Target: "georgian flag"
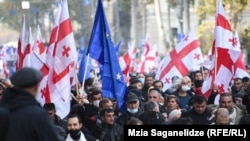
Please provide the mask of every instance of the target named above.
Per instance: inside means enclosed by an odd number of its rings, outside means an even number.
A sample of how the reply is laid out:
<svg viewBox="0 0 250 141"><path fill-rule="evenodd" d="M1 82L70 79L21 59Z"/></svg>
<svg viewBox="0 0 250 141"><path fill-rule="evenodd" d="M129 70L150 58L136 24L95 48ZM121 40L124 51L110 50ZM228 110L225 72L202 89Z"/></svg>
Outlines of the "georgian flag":
<svg viewBox="0 0 250 141"><path fill-rule="evenodd" d="M203 56L200 48L198 39L194 30L192 30L182 41L177 44L177 46L166 55L161 62L160 65L159 69L156 75L156 79L160 80L164 83L163 90L164 91L171 87L172 84L171 79L174 76L179 76L180 78L188 74L189 71L199 69L201 63L202 65L203 61Z"/></svg>

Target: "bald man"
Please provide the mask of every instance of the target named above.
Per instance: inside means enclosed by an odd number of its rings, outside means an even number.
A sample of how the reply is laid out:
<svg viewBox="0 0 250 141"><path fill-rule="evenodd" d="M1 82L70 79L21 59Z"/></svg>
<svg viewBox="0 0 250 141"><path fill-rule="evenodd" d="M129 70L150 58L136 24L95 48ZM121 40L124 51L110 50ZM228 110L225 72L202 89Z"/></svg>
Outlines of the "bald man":
<svg viewBox="0 0 250 141"><path fill-rule="evenodd" d="M215 120L215 125L229 125L230 123L230 114L228 110L229 109L223 108L218 108L216 112L215 113L215 118L214 122Z"/></svg>

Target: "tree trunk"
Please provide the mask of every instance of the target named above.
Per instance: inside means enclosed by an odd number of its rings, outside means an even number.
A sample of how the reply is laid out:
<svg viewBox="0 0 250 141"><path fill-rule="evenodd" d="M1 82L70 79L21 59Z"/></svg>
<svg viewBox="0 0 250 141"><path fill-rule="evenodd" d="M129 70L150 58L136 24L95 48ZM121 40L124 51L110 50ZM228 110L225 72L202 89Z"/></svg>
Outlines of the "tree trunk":
<svg viewBox="0 0 250 141"><path fill-rule="evenodd" d="M188 33L190 30L190 17L189 6L190 0L184 0L183 3L184 1L183 5L184 9L183 13L184 11L183 16L183 18L184 22L183 20L184 26L184 34L188 34Z"/></svg>
<svg viewBox="0 0 250 141"><path fill-rule="evenodd" d="M131 29L130 34L131 40L136 40L136 28L137 30L136 19L137 21L136 17L137 13L136 15L136 1L135 0L131 0Z"/></svg>
<svg viewBox="0 0 250 141"><path fill-rule="evenodd" d="M165 37L165 32L164 27L162 21L162 17L160 4L159 0L155 0L154 2L155 6L155 10L158 27L158 31L160 40L160 48L164 50L161 50L161 52L165 52L166 48L168 47L165 39L166 35Z"/></svg>

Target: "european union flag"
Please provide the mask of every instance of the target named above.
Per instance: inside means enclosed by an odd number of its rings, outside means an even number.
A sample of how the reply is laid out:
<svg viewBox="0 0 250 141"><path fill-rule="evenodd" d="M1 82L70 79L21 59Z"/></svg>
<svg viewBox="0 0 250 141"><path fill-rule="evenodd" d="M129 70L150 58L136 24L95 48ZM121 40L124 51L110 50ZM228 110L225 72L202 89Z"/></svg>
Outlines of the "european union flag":
<svg viewBox="0 0 250 141"><path fill-rule="evenodd" d="M116 54L116 50L113 43L111 36L110 30L108 24L102 2L102 0L98 0L98 3L95 18L93 27L87 53L90 53L90 57L97 60L102 66L102 68L100 72L102 81L102 91L103 97L109 98L116 99L118 104L119 110L124 113L125 107L125 97L127 93L128 90L119 64L117 55Z"/></svg>
<svg viewBox="0 0 250 141"><path fill-rule="evenodd" d="M81 83L85 80L89 78L90 78L90 71L92 68L90 61L88 61L88 65L87 62L87 56L85 48L82 53L82 56L80 64L79 69L78 79L80 83ZM85 69L86 70L86 74L85 79L83 78L85 73ZM88 59L90 60L90 58Z"/></svg>

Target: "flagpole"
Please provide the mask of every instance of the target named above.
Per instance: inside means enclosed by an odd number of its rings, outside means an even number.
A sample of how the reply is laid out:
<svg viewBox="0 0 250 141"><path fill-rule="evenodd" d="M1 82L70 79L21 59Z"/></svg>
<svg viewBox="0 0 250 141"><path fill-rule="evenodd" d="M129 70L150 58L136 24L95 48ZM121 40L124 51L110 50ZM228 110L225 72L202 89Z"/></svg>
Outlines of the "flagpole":
<svg viewBox="0 0 250 141"><path fill-rule="evenodd" d="M83 80L81 88L83 92L84 88L85 80L88 68L87 69L89 62L89 57L90 59L89 55L90 57L89 52L87 55L87 59L84 72Z"/></svg>
<svg viewBox="0 0 250 141"><path fill-rule="evenodd" d="M205 79L203 74L204 70L204 67L203 69L204 65L204 61L202 61L201 68L202 75L203 81Z"/></svg>
<svg viewBox="0 0 250 141"><path fill-rule="evenodd" d="M76 67L75 62L74 64L74 74L76 85L76 89L77 97L80 93L79 94L79 89L78 85L79 83L76 70L77 70Z"/></svg>

